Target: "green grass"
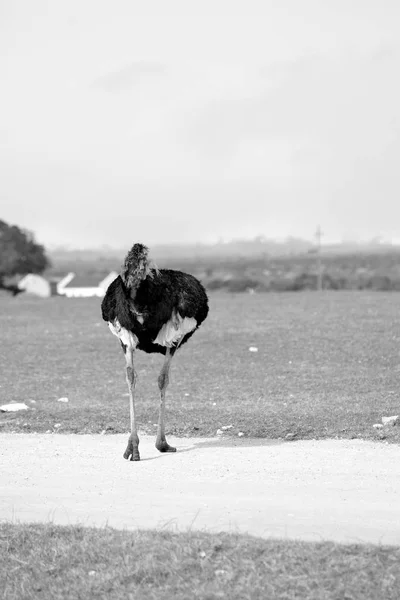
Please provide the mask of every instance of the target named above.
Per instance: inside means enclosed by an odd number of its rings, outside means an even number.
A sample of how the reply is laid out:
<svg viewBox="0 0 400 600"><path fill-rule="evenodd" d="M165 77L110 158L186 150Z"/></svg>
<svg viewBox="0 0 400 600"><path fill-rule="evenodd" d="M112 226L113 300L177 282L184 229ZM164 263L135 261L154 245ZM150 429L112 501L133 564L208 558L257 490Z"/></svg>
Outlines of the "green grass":
<svg viewBox="0 0 400 600"><path fill-rule="evenodd" d="M346 546L327 542L313 543L277 540L266 540L245 536L196 532L181 533L139 531L132 533L106 529L101 530L49 525L22 525L0 524L0 580L4 598L11 600L37 598L66 599L149 600L169 598L179 600L190 598L208 600L223 598L231 600L255 599L348 600L397 600L400 596L400 548L387 546L359 545Z"/></svg>
<svg viewBox="0 0 400 600"><path fill-rule="evenodd" d="M192 339L178 353L172 364L171 381L167 394L167 430L178 435L214 435L219 427L232 424L231 436L243 431L247 436L278 438L292 432L296 438L359 437L374 439L386 436L389 441L400 441L400 427L391 427L384 435L371 428L383 415L399 414L400 348L400 295L388 293L329 292L321 294L299 293L256 295L211 294L211 309L209 317ZM118 342L101 320L99 300L53 298L46 300L0 296L0 403L13 401L26 402L32 410L13 414L0 413L0 430L38 432L52 431L81 433L124 432L129 429L129 412L123 355ZM142 431L153 432L157 417L158 397L157 378L163 357L137 352L138 385L137 392L138 417ZM67 396L68 404L58 403L57 398ZM258 353L248 352L249 345L258 347Z"/></svg>

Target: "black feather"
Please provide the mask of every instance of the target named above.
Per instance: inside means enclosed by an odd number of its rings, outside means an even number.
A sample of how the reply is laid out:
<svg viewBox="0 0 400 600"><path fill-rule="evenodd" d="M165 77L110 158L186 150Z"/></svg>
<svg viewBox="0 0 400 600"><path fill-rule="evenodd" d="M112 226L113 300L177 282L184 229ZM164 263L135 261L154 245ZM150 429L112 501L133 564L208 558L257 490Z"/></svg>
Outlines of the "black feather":
<svg viewBox="0 0 400 600"><path fill-rule="evenodd" d="M150 271L146 277L138 282L133 299L130 289L119 276L110 285L102 302L102 316L105 321L112 322L117 319L122 327L133 332L139 339L137 348L149 353L157 352L162 354L166 354L166 347L153 343L164 323L170 320L176 310L181 317L194 318L197 322L196 330L206 318L209 310L207 294L201 283L194 276L179 271L164 269ZM195 330L185 335L180 345L184 344L193 334ZM138 319L139 314L144 319L142 324ZM177 350L173 346L171 354Z"/></svg>

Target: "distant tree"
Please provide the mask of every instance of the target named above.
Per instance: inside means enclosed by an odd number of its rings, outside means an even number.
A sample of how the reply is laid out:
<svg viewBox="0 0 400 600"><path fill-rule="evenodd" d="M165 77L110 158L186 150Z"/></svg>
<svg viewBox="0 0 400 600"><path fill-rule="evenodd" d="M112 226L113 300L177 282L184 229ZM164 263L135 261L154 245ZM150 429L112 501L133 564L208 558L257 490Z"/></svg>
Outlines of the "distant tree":
<svg viewBox="0 0 400 600"><path fill-rule="evenodd" d="M33 235L30 231L24 230L15 225L10 225L0 219L0 289L6 289L14 294L18 293L14 288L16 286L7 286L4 281L5 277L10 277L16 275L24 275L30 273L42 273L50 264L45 252L44 247L36 242Z"/></svg>

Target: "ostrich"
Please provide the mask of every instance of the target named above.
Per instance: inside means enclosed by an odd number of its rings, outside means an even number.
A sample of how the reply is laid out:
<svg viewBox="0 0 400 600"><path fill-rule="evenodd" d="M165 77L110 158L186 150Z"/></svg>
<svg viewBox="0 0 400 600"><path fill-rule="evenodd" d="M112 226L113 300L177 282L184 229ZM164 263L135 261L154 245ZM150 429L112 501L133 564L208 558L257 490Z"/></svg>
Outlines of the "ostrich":
<svg viewBox="0 0 400 600"><path fill-rule="evenodd" d="M128 385L130 401L130 418L131 430L124 458L133 461L140 461L135 405L135 388L137 377L134 366L134 352L136 348L148 353L159 353L166 356L158 378L158 384L161 396L160 401L156 443L156 448L161 452L175 452L177 449L168 444L165 435L165 394L168 383L171 360L177 350L192 336L194 332L206 318L208 313L208 300L204 287L194 276L179 271L167 269L158 270L148 258L148 248L136 242L127 254L120 275L110 284L103 299L101 307L103 319L107 322L112 333L119 338L126 359L126 380Z"/></svg>

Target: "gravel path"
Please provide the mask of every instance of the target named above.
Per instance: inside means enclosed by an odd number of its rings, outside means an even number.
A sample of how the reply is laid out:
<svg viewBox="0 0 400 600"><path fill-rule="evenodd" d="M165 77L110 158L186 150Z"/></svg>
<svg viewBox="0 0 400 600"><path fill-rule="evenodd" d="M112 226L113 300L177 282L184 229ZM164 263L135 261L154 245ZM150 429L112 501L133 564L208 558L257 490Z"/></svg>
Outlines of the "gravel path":
<svg viewBox="0 0 400 600"><path fill-rule="evenodd" d="M126 435L99 436L69 435L0 434L0 516L2 520L55 522L61 524L108 525L118 528L164 528L183 530L188 528L247 532L256 536L294 538L313 540L330 539L343 542L370 542L400 544L400 450L398 446L351 440L304 441L285 443L262 440L239 440L168 439L179 448L177 454L159 454L154 447L154 439L142 435L140 445L142 461L137 463L127 462L121 457L128 439Z"/></svg>

